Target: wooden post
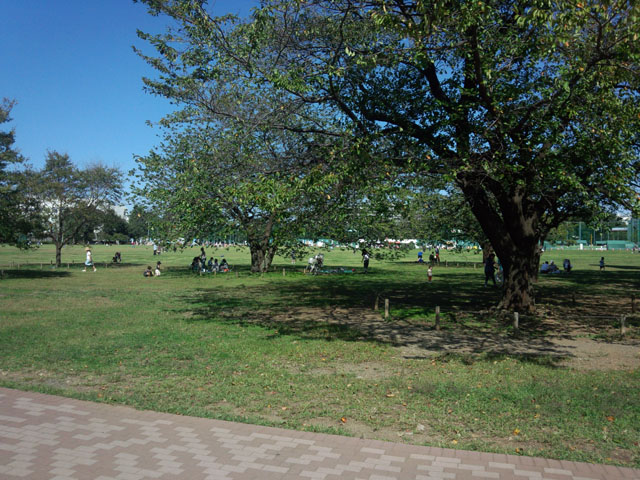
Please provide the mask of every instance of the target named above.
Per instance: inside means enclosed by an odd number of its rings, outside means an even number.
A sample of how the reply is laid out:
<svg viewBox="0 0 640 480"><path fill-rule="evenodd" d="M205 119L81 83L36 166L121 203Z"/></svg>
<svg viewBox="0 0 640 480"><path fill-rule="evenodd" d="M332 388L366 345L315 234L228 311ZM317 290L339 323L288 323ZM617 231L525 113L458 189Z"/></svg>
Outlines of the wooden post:
<svg viewBox="0 0 640 480"><path fill-rule="evenodd" d="M236 270L236 278L240 277L239 276L239 274Z"/></svg>
<svg viewBox="0 0 640 480"><path fill-rule="evenodd" d="M69 262L68 264L67 262L67 270L69 270L70 266Z"/></svg>
<svg viewBox="0 0 640 480"><path fill-rule="evenodd" d="M632 294L631 297L631 312L634 313L635 313L636 309L635 302L635 295Z"/></svg>
<svg viewBox="0 0 640 480"><path fill-rule="evenodd" d="M514 331L517 332L519 331L519 314L518 312L514 312L513 315L513 323Z"/></svg>
<svg viewBox="0 0 640 480"><path fill-rule="evenodd" d="M40 264L41 270L43 270L43 263Z"/></svg>
<svg viewBox="0 0 640 480"><path fill-rule="evenodd" d="M624 315L622 315L620 319L620 332L621 336L624 336L626 333L626 316Z"/></svg>
<svg viewBox="0 0 640 480"><path fill-rule="evenodd" d="M378 311L379 309L379 295L376 295L374 306L374 311Z"/></svg>
<svg viewBox="0 0 640 480"><path fill-rule="evenodd" d="M435 327L438 332L440 329L440 306L436 306L435 309Z"/></svg>
<svg viewBox="0 0 640 480"><path fill-rule="evenodd" d="M448 267L448 262L449 261L445 260L445 267Z"/></svg>
<svg viewBox="0 0 640 480"><path fill-rule="evenodd" d="M389 299L387 298L385 298L385 320L388 320L389 316Z"/></svg>
<svg viewBox="0 0 640 480"><path fill-rule="evenodd" d="M282 271L284 277L285 275L286 277L286 270L284 267Z"/></svg>

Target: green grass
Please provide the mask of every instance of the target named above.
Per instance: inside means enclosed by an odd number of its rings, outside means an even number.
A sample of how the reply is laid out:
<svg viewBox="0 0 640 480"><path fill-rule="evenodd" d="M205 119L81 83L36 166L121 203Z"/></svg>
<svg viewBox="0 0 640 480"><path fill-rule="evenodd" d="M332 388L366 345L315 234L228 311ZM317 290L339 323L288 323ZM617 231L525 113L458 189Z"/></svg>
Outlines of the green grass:
<svg viewBox="0 0 640 480"><path fill-rule="evenodd" d="M426 284L426 267L414 263L414 255L392 262L371 261L371 274L302 275L303 261L293 266L288 258L276 258L275 271L265 275L249 275L248 252L239 249L218 250L215 256L225 255L239 274L197 276L186 268L198 249L153 256L150 247L121 246L124 265L104 267L117 247L96 247L93 252L99 271L82 273L83 248L64 248L62 269L51 269L52 247L46 246L31 253L0 247L0 265L5 274L0 283L0 385L176 413L464 449L523 454L640 467L640 374L639 370L581 371L561 367L552 355L502 355L485 352L452 353L404 340L392 340L394 334L407 336L416 331L433 332L433 306L441 305L444 340L457 333L494 338L511 334L509 325L492 317L489 309L498 299L498 291L484 288L481 268L451 266L457 262L480 260L479 254L442 254L450 266L434 268L434 283ZM542 299L542 308L582 317L590 328L589 314L604 318L617 305L620 309L639 285L640 255L604 251L608 270L601 274L596 264L602 252L570 252L576 270L573 274L541 278L536 288ZM336 249L325 256L327 265L361 269L360 256ZM532 319L522 335L522 343L552 333L548 323ZM391 300L391 319L385 322L372 308L377 295ZM141 272L159 258L166 269L161 277L144 279ZM547 252L544 257L560 262L567 252ZM595 335L608 330L596 323Z"/></svg>

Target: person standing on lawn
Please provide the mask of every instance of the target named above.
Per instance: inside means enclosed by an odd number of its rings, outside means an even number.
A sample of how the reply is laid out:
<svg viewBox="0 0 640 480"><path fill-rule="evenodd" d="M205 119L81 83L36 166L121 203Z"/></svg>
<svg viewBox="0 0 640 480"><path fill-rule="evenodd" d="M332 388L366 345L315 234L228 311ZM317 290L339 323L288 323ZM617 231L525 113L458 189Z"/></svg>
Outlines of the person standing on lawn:
<svg viewBox="0 0 640 480"><path fill-rule="evenodd" d="M93 262L92 253L90 247L86 247L85 250L86 254L85 267L82 272L86 272L87 267L91 267L93 270L93 272L96 272L96 267L95 267Z"/></svg>
<svg viewBox="0 0 640 480"><path fill-rule="evenodd" d="M488 256L486 260L484 269L485 275L485 281L484 286L487 287L488 285L488 281L491 280L496 287L495 274L495 256L493 253Z"/></svg>
<svg viewBox="0 0 640 480"><path fill-rule="evenodd" d="M363 250L362 257L364 269L364 272L362 273L368 273L369 262L370 258L370 254L365 250Z"/></svg>

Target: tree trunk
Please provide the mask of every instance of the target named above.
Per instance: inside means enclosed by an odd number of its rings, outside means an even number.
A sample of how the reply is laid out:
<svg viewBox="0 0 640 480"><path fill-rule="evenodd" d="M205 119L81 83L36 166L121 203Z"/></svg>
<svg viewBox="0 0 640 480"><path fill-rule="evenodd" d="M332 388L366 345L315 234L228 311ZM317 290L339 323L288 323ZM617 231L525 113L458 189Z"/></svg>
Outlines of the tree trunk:
<svg viewBox="0 0 640 480"><path fill-rule="evenodd" d="M63 245L56 242L55 245L55 255L56 255L55 259L56 267L60 267L61 265L61 252Z"/></svg>
<svg viewBox="0 0 640 480"><path fill-rule="evenodd" d="M463 173L457 177L460 185L473 213L494 250L503 269L503 297L497 308L523 313L533 313L535 309L534 283L537 277L540 255L539 245L544 236L539 219L541 214L534 208L527 208L524 194L518 191L506 193L501 191L501 185L494 182L492 186L495 200L491 200L481 176ZM484 183L492 183L485 178Z"/></svg>
<svg viewBox="0 0 640 480"><path fill-rule="evenodd" d="M540 254L539 250L537 246L531 251L523 251L523 249L518 249L501 261L503 267L504 273L503 295L498 308L510 311L522 313L533 313L535 310L535 301L534 282L537 276Z"/></svg>
<svg viewBox="0 0 640 480"><path fill-rule="evenodd" d="M250 242L251 264L251 273L259 273L268 271L272 263L276 251L276 247L262 244L261 242Z"/></svg>

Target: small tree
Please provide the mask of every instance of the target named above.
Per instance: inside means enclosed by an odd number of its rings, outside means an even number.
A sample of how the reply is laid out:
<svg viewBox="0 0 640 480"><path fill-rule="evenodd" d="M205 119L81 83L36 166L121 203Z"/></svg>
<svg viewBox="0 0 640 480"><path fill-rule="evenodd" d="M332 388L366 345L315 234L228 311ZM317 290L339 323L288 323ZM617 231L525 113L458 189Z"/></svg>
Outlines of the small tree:
<svg viewBox="0 0 640 480"><path fill-rule="evenodd" d="M102 241L124 243L129 239L127 235L129 227L127 220L118 215L113 208L109 208L100 215L99 238Z"/></svg>
<svg viewBox="0 0 640 480"><path fill-rule="evenodd" d="M129 237L136 240L148 237L150 233L150 226L156 217L152 212L145 209L142 205L136 204L132 209L129 215L128 222L128 228L127 233Z"/></svg>
<svg viewBox="0 0 640 480"><path fill-rule="evenodd" d="M104 167L99 165L80 170L73 165L68 155L49 150L46 157L45 167L39 173L39 185L38 194L43 213L46 218L45 235L51 238L56 248L56 265L61 266L61 249L75 238L86 226L97 219L99 215L120 199L121 191L121 174L117 169Z"/></svg>

